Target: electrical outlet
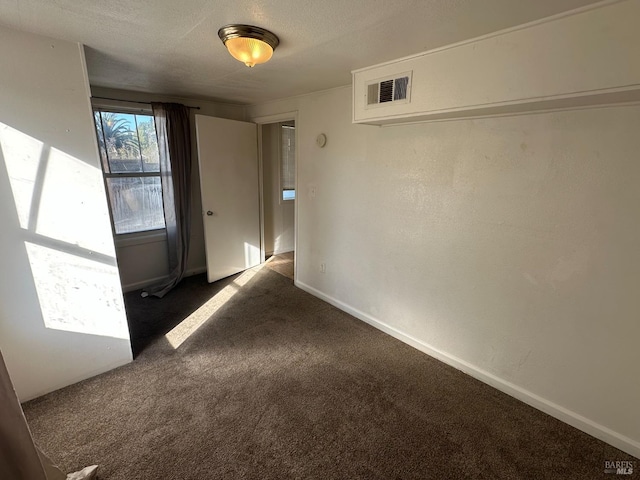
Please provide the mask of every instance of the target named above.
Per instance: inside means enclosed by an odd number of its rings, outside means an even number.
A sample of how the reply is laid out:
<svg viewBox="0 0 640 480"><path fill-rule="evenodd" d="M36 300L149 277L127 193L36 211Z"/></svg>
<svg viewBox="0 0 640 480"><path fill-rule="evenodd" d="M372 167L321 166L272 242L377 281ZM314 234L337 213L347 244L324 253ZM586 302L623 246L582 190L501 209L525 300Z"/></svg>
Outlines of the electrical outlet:
<svg viewBox="0 0 640 480"><path fill-rule="evenodd" d="M322 273L326 273L326 263L322 262L320 265L320 272Z"/></svg>

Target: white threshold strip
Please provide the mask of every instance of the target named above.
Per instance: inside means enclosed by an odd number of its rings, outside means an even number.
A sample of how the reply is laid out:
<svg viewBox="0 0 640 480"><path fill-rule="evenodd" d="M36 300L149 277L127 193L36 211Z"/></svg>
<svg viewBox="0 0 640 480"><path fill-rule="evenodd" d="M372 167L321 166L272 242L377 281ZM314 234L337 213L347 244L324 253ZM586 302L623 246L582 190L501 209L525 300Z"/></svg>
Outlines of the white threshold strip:
<svg viewBox="0 0 640 480"><path fill-rule="evenodd" d="M484 370L472 364L436 348L377 319L304 283L296 280L295 285L299 288L321 299L347 313L361 320L432 357L461 371L551 416L640 459L640 443L533 393Z"/></svg>

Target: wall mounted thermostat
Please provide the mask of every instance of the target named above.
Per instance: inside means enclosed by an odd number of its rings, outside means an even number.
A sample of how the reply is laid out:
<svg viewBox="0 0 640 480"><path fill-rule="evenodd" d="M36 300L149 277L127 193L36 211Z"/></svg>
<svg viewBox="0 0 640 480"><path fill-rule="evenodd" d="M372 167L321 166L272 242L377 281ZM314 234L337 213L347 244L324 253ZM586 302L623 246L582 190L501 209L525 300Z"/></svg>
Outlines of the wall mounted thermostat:
<svg viewBox="0 0 640 480"><path fill-rule="evenodd" d="M317 136L316 141L317 145L321 148L325 146L327 141L327 138L325 134L322 133Z"/></svg>

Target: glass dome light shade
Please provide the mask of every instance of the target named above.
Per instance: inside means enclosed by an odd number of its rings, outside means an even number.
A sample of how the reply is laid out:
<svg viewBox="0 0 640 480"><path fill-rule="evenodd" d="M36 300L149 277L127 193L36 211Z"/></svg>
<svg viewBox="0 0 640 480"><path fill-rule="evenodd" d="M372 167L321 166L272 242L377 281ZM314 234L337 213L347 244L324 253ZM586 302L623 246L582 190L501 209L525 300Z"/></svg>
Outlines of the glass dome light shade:
<svg viewBox="0 0 640 480"><path fill-rule="evenodd" d="M273 48L267 43L257 39L244 37L235 37L227 40L225 44L230 54L236 59L244 63L249 67L267 62L273 56Z"/></svg>
<svg viewBox="0 0 640 480"><path fill-rule="evenodd" d="M279 40L277 36L271 32L260 27L248 25L232 24L221 28L218 32L218 35L227 48L229 52L233 57L251 67L258 64L267 62L272 56L274 51L279 44Z"/></svg>

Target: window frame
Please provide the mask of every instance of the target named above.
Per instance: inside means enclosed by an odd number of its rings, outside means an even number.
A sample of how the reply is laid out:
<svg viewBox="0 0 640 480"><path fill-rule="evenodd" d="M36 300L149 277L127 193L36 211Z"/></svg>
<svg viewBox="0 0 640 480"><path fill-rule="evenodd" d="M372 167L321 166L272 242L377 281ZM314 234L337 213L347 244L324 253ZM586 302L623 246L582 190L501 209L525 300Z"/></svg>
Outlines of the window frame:
<svg viewBox="0 0 640 480"><path fill-rule="evenodd" d="M92 103L91 107L93 128L95 134L97 154L100 160L100 167L107 200L112 232L116 246L120 247L138 245L157 242L166 240L167 235L166 230L166 224L162 227L123 233L117 233L115 225L111 199L107 178L138 178L157 177L161 179L162 174L160 171L154 172L125 172L113 173L105 171L105 166L100 147L96 122L95 121L95 112L106 112L119 114L136 115L144 115L153 117L153 112L149 105L141 104L137 107L129 105L125 106L119 103L107 104L101 102L97 102L92 99ZM163 205L163 217L164 215L164 203Z"/></svg>

